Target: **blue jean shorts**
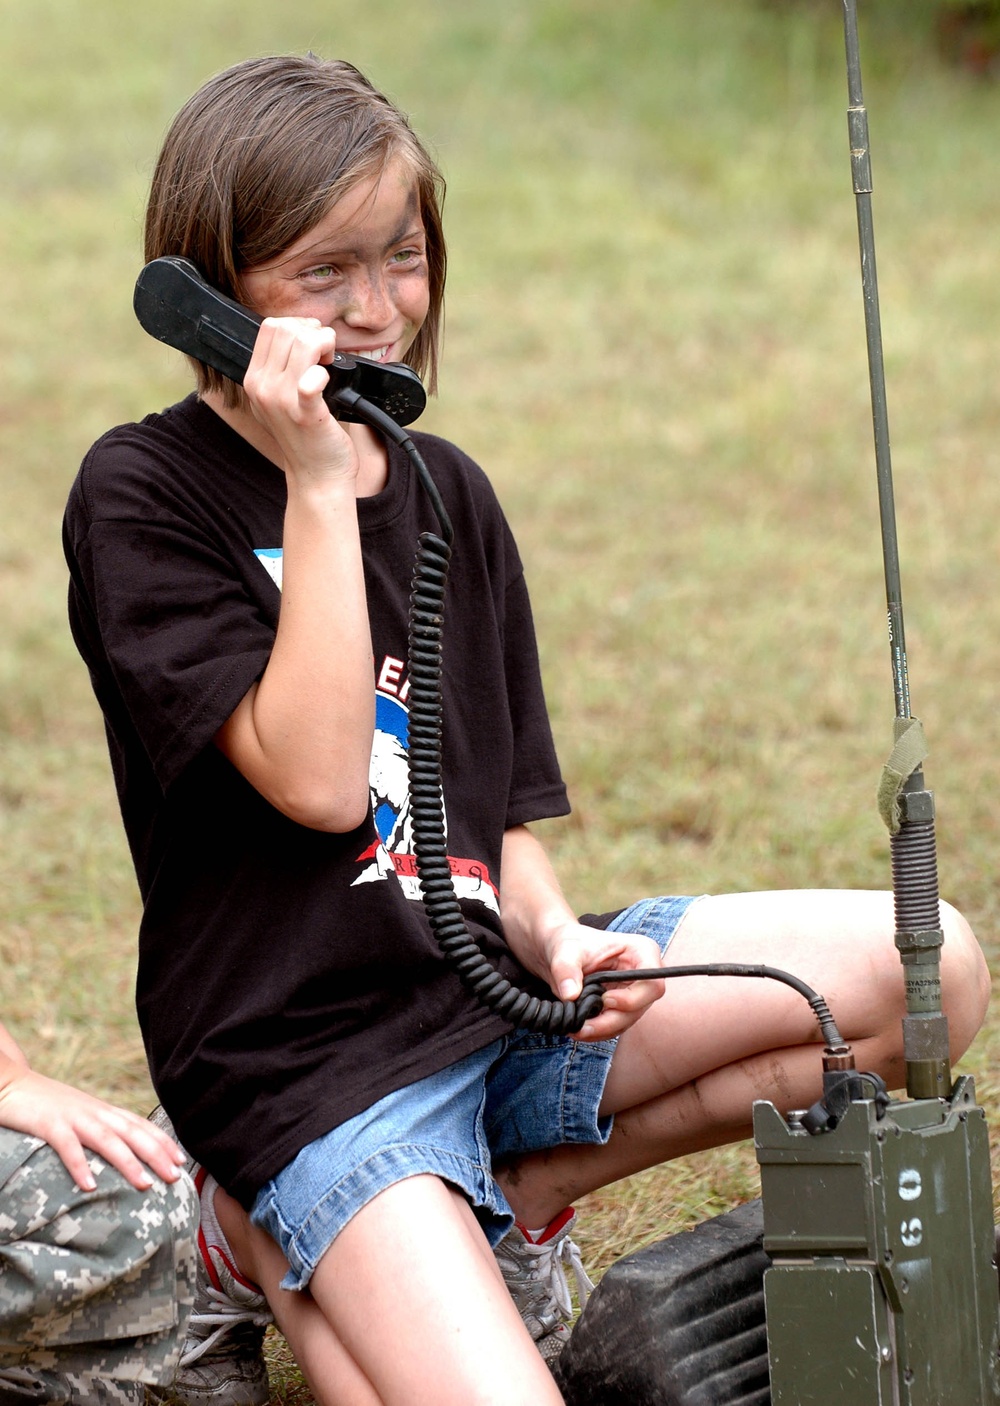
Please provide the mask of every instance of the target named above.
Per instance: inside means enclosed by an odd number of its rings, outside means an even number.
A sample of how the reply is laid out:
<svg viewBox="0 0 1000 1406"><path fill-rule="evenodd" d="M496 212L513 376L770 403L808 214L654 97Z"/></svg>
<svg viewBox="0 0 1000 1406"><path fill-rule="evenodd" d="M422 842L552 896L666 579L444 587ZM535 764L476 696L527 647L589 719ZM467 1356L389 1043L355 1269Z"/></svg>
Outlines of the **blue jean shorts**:
<svg viewBox="0 0 1000 1406"><path fill-rule="evenodd" d="M436 1073L388 1095L363 1112L308 1145L257 1193L250 1217L280 1245L290 1267L282 1288L305 1289L321 1257L352 1216L384 1189L413 1175L431 1174L457 1187L466 1195L490 1243L495 1246L514 1222L514 1214L492 1174L493 1163L514 1156L567 1143L604 1144L610 1135L613 1119L598 1112L616 1041L585 1043L566 1037L514 1032ZM663 897L643 900L622 911L608 926L609 931L630 932L654 938L664 953L693 897Z"/></svg>

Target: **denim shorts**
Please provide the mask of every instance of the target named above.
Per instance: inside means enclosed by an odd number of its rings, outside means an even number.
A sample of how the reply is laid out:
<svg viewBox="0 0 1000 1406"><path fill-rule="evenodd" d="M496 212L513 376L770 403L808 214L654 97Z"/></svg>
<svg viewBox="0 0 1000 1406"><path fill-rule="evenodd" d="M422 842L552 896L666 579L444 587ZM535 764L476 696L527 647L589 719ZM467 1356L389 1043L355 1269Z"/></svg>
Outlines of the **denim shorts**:
<svg viewBox="0 0 1000 1406"><path fill-rule="evenodd" d="M608 1141L613 1120L598 1111L616 1041L585 1043L567 1037L514 1032L448 1067L392 1093L307 1146L256 1194L250 1217L280 1245L290 1267L282 1288L305 1289L321 1257L352 1216L384 1189L411 1176L430 1173L455 1186L465 1193L491 1244L495 1246L514 1222L514 1214L491 1172L494 1161L567 1143L602 1144ZM693 897L663 897L639 901L623 911L609 925L608 930L640 934L655 939L664 953Z"/></svg>

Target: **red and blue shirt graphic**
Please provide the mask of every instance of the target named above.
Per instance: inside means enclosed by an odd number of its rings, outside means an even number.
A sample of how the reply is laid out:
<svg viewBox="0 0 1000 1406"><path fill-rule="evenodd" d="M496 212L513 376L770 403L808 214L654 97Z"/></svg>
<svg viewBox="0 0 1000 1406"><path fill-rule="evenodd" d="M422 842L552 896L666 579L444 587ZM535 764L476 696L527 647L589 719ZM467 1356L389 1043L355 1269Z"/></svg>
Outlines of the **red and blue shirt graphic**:
<svg viewBox="0 0 1000 1406"><path fill-rule="evenodd" d="M376 690L376 717L369 777L373 815L379 838L357 858L363 867L352 885L389 880L394 875L408 899L419 900L420 896L413 845L408 768L408 713L404 703L409 688L400 682L404 665L388 655L382 662ZM498 894L485 863L479 861L448 856L456 896L477 901L499 913Z"/></svg>

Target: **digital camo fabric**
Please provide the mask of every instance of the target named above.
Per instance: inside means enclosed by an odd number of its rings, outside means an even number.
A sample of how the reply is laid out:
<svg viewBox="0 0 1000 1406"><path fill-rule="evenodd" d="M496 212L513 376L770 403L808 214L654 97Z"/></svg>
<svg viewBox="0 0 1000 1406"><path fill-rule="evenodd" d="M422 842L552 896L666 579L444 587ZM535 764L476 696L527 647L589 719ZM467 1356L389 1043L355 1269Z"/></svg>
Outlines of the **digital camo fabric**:
<svg viewBox="0 0 1000 1406"><path fill-rule="evenodd" d="M94 1377L91 1373L46 1372L24 1367L0 1368L0 1406L145 1406L147 1388L139 1382Z"/></svg>
<svg viewBox="0 0 1000 1406"><path fill-rule="evenodd" d="M155 1180L146 1192L137 1191L115 1170L91 1153L88 1160L98 1186L92 1193L78 1189L56 1153L41 1140L0 1128L0 1400L97 1402L133 1399L124 1383L166 1384L173 1380L194 1295L198 1201L191 1179L184 1174L172 1185ZM33 1394L32 1378L44 1394Z"/></svg>

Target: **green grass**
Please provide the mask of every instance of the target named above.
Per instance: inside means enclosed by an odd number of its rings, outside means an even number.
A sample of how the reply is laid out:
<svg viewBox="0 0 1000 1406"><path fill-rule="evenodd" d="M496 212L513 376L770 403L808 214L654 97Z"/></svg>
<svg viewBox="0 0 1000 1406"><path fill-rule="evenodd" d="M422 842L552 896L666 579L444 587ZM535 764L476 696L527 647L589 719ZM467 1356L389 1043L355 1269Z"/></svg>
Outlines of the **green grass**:
<svg viewBox="0 0 1000 1406"><path fill-rule="evenodd" d="M107 426L172 401L188 387L180 361L142 335L131 314L143 195L159 140L174 110L208 73L253 53L306 50L352 58L409 110L447 171L451 273L442 395L424 419L484 462L513 520L532 586L551 710L575 813L545 829L570 898L581 909L622 904L640 892L888 883L887 844L872 798L891 735L892 712L854 217L847 153L840 6L827 0L648 0L428 1L423 6L323 4L126 6L121 0L1 0L0 165L5 173L0 414L0 989L3 1015L39 1066L143 1111L152 1101L131 1003L137 900L88 682L67 635L59 525L63 500L83 451ZM995 255L1000 199L995 157L1000 90L943 68L931 45L932 5L886 0L864 8L866 94L872 122L876 220L912 690L932 746L927 777L938 793L942 893L969 913L991 955L997 954L995 681L1000 673L1000 607L995 568L1000 501L1000 405L994 377L1000 294ZM580 1237L594 1266L755 1193L753 1154L744 1147L688 1158L588 1200ZM1000 1024L992 1017L967 1059L994 1123L1000 1105L995 1073ZM275 1347L277 1394L294 1401L304 1390Z"/></svg>

